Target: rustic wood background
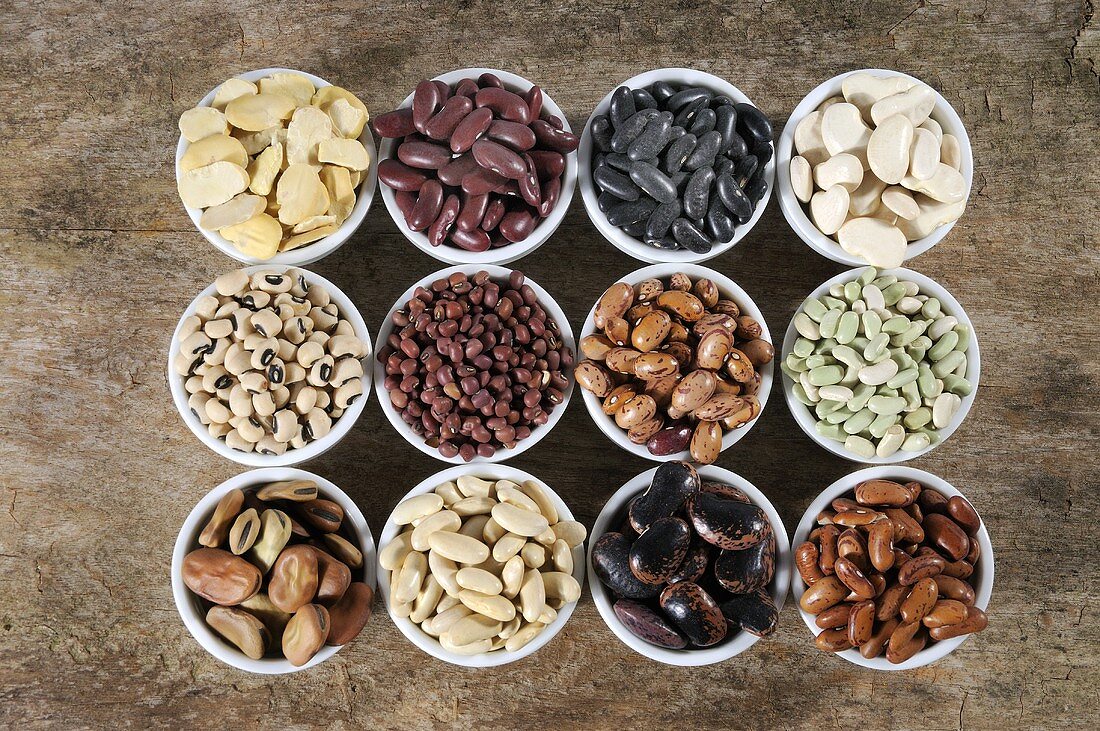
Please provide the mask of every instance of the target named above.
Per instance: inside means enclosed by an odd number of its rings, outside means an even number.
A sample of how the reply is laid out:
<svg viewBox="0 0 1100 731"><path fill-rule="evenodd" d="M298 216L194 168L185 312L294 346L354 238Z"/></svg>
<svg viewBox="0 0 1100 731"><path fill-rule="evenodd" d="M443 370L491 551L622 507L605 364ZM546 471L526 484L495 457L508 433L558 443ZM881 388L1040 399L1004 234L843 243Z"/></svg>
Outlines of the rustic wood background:
<svg viewBox="0 0 1100 731"><path fill-rule="evenodd" d="M1092 2L1059 0L845 3L821 0L736 2L491 3L486 1L353 3L39 2L0 0L0 310L0 456L4 463L0 517L0 725L61 727L512 728L678 727L1071 728L1099 715L1096 521L1098 411L1100 127L1100 30ZM165 383L165 353L179 313L200 289L235 264L206 243L184 214L172 176L177 116L215 85L238 72L272 65L305 69L357 92L375 114L393 108L423 76L477 64L507 69L537 81L566 111L575 129L615 83L648 68L684 64L712 72L739 86L782 127L790 110L815 84L847 69L882 66L915 74L943 92L964 119L974 148L975 178L968 211L944 243L912 263L952 291L972 315L985 358L979 397L965 425L946 445L914 464L944 476L971 497L989 525L997 560L990 629L932 667L892 675L864 670L817 651L793 606L786 607L778 635L729 662L701 669L666 668L631 652L606 629L586 592L572 621L552 643L526 661L490 671L463 671L423 655L400 635L381 607L360 638L327 664L305 673L271 679L237 672L208 656L186 632L173 606L168 577L171 547L183 518L206 491L242 469L204 449L180 422ZM752 433L719 460L767 492L791 530L820 489L857 466L830 456L800 433L786 409L777 379L771 401ZM355 496L376 533L408 487L443 467L400 440L372 398L360 422L339 447L307 466ZM546 479L589 527L608 495L650 464L619 451L596 430L577 396L553 434L513 463ZM814 254L789 230L774 199L754 232L734 250L710 263L746 287L779 335L804 294L842 268ZM364 226L339 252L314 266L356 300L372 330L408 284L441 266L406 243L377 199ZM587 219L578 192L559 232L519 266L554 293L577 330L592 301L617 277L640 265L604 242Z"/></svg>

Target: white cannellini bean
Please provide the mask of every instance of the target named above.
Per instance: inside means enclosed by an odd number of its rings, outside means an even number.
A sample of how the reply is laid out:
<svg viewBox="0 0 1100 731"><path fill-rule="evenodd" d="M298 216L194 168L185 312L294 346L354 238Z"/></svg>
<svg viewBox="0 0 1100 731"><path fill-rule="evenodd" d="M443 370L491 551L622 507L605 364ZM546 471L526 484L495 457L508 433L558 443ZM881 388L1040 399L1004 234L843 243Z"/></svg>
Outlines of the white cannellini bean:
<svg viewBox="0 0 1100 731"><path fill-rule="evenodd" d="M428 565L425 556L418 552L410 552L406 556L398 575L392 598L393 602L401 604L414 602L420 591L428 571Z"/></svg>
<svg viewBox="0 0 1100 731"><path fill-rule="evenodd" d="M503 585L502 595L510 599L514 599L519 594L526 569L526 567L520 555L516 555L506 561L502 571L501 577Z"/></svg>
<svg viewBox="0 0 1100 731"><path fill-rule="evenodd" d="M515 652L521 649L532 641L547 626L539 622L534 622L524 626L505 642L505 650L509 652Z"/></svg>
<svg viewBox="0 0 1100 731"><path fill-rule="evenodd" d="M458 478L456 482L459 491L466 497L491 497L493 493L493 483L470 475L465 475Z"/></svg>
<svg viewBox="0 0 1100 731"><path fill-rule="evenodd" d="M497 498L500 502L512 504L523 509L534 513L541 514L540 506L531 498L516 487L511 487L498 482L497 485Z"/></svg>
<svg viewBox="0 0 1100 731"><path fill-rule="evenodd" d="M513 533L507 533L493 544L492 555L494 559L500 562L506 562L511 558L519 553L523 549L527 542L527 538Z"/></svg>
<svg viewBox="0 0 1100 731"><path fill-rule="evenodd" d="M444 501L439 495L432 493L424 493L407 499L400 503L394 510L391 517L396 525L406 525L444 509Z"/></svg>
<svg viewBox="0 0 1100 731"><path fill-rule="evenodd" d="M456 577L457 582L460 587L489 595L500 594L503 590L503 584L501 580L490 572L483 569L472 567L465 567L458 571Z"/></svg>
<svg viewBox="0 0 1100 731"><path fill-rule="evenodd" d="M458 596L461 602L475 612L501 622L508 622L516 616L516 609L512 602L500 595L488 595L467 589L461 589Z"/></svg>
<svg viewBox="0 0 1100 731"><path fill-rule="evenodd" d="M429 539L432 534L438 531L447 531L454 532L459 530L462 526L462 520L457 514L449 510L443 510L431 514L419 520L412 533L412 548L416 551L427 551L429 547Z"/></svg>
<svg viewBox="0 0 1100 731"><path fill-rule="evenodd" d="M428 535L428 544L431 550L443 557L459 563L474 565L482 563L489 557L490 551L486 545L475 538L457 533L444 531L436 531Z"/></svg>
<svg viewBox="0 0 1100 731"><path fill-rule="evenodd" d="M546 597L553 599L560 599L568 603L577 601L580 597L581 589L579 582L570 574L558 571L542 572L542 576Z"/></svg>
<svg viewBox="0 0 1100 731"><path fill-rule="evenodd" d="M509 503L500 503L492 508L492 516L502 527L511 532L520 535L530 537L538 536L549 528L549 523L543 515L523 509Z"/></svg>
<svg viewBox="0 0 1100 731"><path fill-rule="evenodd" d="M570 548L574 548L582 544L587 536L587 530L583 524L574 520L566 520L555 523L552 527L555 536L555 540L560 539L565 541Z"/></svg>
<svg viewBox="0 0 1100 731"><path fill-rule="evenodd" d="M492 640L488 639L479 640L465 645L456 645L451 642L449 637L446 633L442 633L439 638L440 645L446 650L455 654L466 656L478 655L491 651L493 644Z"/></svg>
<svg viewBox="0 0 1100 731"><path fill-rule="evenodd" d="M791 159L790 170L790 177L793 191L797 199L803 203L808 203L813 195L814 189L813 173L809 162L803 156L796 156Z"/></svg>
<svg viewBox="0 0 1100 731"><path fill-rule="evenodd" d="M572 575L574 568L574 562L572 550L568 544L563 540L559 539L553 545L551 550L553 565L556 571Z"/></svg>
<svg viewBox="0 0 1100 731"><path fill-rule="evenodd" d="M384 569L388 571L394 571L402 565L407 554L412 550L411 543L411 530L407 530L390 541L379 553L379 565Z"/></svg>
<svg viewBox="0 0 1100 731"><path fill-rule="evenodd" d="M465 518L458 532L462 534L476 538L480 540L483 534L484 528L491 516L485 514L470 516Z"/></svg>
<svg viewBox="0 0 1100 731"><path fill-rule="evenodd" d="M476 515L485 515L489 514L496 501L487 497L469 497L458 501L449 506L452 511L464 518Z"/></svg>
<svg viewBox="0 0 1100 731"><path fill-rule="evenodd" d="M447 482L435 488L434 492L442 498L446 507L450 507L455 503L465 498L464 497L454 482Z"/></svg>
<svg viewBox="0 0 1100 731"><path fill-rule="evenodd" d="M445 632L441 634L441 640L445 635L455 645L465 645L482 640L492 639L498 635L504 627L503 623L480 614L471 614L458 620Z"/></svg>
<svg viewBox="0 0 1100 731"><path fill-rule="evenodd" d="M413 609L409 617L411 621L418 624L424 621L435 612L439 601L443 593L443 589L433 575L429 574L426 579L424 585L413 604Z"/></svg>
<svg viewBox="0 0 1100 731"><path fill-rule="evenodd" d="M487 545L494 545L503 537L508 533L496 520L490 517L484 526L482 532L482 537Z"/></svg>
<svg viewBox="0 0 1100 731"><path fill-rule="evenodd" d="M534 501L539 507L538 511L545 517L551 525L558 523L559 519L558 511L548 493L540 484L531 480L527 480L520 486L520 490Z"/></svg>
<svg viewBox="0 0 1100 731"><path fill-rule="evenodd" d="M530 569L525 572L519 593L520 605L524 619L529 622L533 622L537 620L546 601L546 591L542 573L534 569Z"/></svg>
<svg viewBox="0 0 1100 731"><path fill-rule="evenodd" d="M430 571L444 589L447 594L456 598L461 588L458 584L456 576L458 569L457 564L452 560L441 555L434 550L428 552L427 558Z"/></svg>

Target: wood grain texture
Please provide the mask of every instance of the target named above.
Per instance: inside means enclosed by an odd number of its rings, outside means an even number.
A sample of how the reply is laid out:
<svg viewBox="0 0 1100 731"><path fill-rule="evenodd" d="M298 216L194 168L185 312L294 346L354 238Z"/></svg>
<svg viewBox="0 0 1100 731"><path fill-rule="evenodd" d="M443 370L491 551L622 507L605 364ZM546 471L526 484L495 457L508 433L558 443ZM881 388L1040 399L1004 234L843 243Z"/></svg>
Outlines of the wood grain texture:
<svg viewBox="0 0 1100 731"><path fill-rule="evenodd" d="M1100 191L1100 32L1092 3L1057 0L843 3L821 1L544 3L432 2L325 3L71 2L65 4L4 0L0 13L0 267L7 285L0 292L0 454L5 464L0 511L0 723L6 727L469 728L723 727L762 728L1069 728L1100 715L1095 502L1098 482ZM381 609L359 639L322 667L289 677L246 676L216 662L186 633L172 602L167 569L178 526L200 496L240 469L202 448L175 414L165 380L164 357L177 316L198 291L233 264L193 230L175 192L172 162L178 114L231 74L276 64L308 70L354 91L378 114L398 103L422 76L475 64L508 69L541 83L579 128L594 105L618 81L655 66L690 65L729 79L772 116L778 130L805 92L836 73L859 67L895 68L919 76L942 92L964 118L974 147L975 183L968 210L945 242L912 264L950 289L973 317L984 355L981 388L970 418L948 444L914 463L946 478L970 496L989 526L998 561L988 630L936 665L913 672L874 674L817 651L792 605L783 611L778 635L732 661L706 668L672 669L635 656L604 627L586 590L574 618L551 644L520 664L475 673L436 662L405 641ZM719 460L769 494L791 531L817 492L856 466L828 455L799 432L783 402L778 380L770 403L752 432ZM801 244L773 201L750 237L709 265L736 279L759 303L774 334L782 332L803 295L842 269ZM405 490L442 467L401 441L373 401L344 443L305 467L331 479L355 497L376 533ZM513 464L546 479L589 527L609 494L650 464L626 455L602 437L576 397L556 430ZM363 227L338 253L313 266L356 301L372 330L409 283L440 267L406 243L378 200ZM603 288L638 265L599 237L577 196L558 233L518 265L555 295L576 329Z"/></svg>

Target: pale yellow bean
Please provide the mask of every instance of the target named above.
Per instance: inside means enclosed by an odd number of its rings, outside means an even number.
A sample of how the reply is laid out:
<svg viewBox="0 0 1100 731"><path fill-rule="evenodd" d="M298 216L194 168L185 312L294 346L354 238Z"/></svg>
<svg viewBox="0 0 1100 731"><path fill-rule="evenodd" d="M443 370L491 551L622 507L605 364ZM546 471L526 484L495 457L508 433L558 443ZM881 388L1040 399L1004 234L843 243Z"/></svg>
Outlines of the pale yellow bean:
<svg viewBox="0 0 1100 731"><path fill-rule="evenodd" d="M518 615L509 622L504 624L499 634L500 639L506 640L513 636L521 628L523 620L521 616Z"/></svg>
<svg viewBox="0 0 1100 731"><path fill-rule="evenodd" d="M460 655L467 656L482 654L491 651L493 642L488 639L479 640L475 642L464 645L455 645L451 643L448 636L445 633L440 635L439 640L442 647L449 652Z"/></svg>
<svg viewBox="0 0 1100 731"><path fill-rule="evenodd" d="M493 545L508 532L494 519L491 516L483 528L482 537L486 544Z"/></svg>
<svg viewBox="0 0 1100 731"><path fill-rule="evenodd" d="M430 622L432 632L437 636L447 631L457 622L463 618L473 614L472 610L462 604L459 604L437 614L425 623Z"/></svg>
<svg viewBox="0 0 1100 731"><path fill-rule="evenodd" d="M502 502L508 503L529 511L536 513L541 514L540 506L531 498L516 487L502 486L501 482L497 482L497 497Z"/></svg>
<svg viewBox="0 0 1100 731"><path fill-rule="evenodd" d="M428 571L427 558L420 552L410 552L406 557L398 576L396 587L393 597L393 601L399 604L410 603L415 600L420 591Z"/></svg>
<svg viewBox="0 0 1100 731"><path fill-rule="evenodd" d="M506 562L521 551L527 543L527 538L512 533L508 533L499 539L493 546L492 555L497 561Z"/></svg>
<svg viewBox="0 0 1100 731"><path fill-rule="evenodd" d="M556 524L559 519L558 512L548 492L540 485L536 482L529 480L523 483L520 489L528 496L538 504L540 513L545 516L551 525Z"/></svg>
<svg viewBox="0 0 1100 731"><path fill-rule="evenodd" d="M458 478L456 482L459 492L466 497L491 497L493 493L493 483L481 479L470 475L465 475Z"/></svg>
<svg viewBox="0 0 1100 731"><path fill-rule="evenodd" d="M506 562L502 571L503 595L510 599L514 599L519 594L522 584L526 567L521 557L517 555L511 558Z"/></svg>
<svg viewBox="0 0 1100 731"><path fill-rule="evenodd" d="M548 527L546 530L534 537L534 541L537 543L547 547L552 546L557 539L557 535L553 531L552 527Z"/></svg>
<svg viewBox="0 0 1100 731"><path fill-rule="evenodd" d="M456 576L458 568L455 562L441 555L433 550L428 553L428 563L432 574L444 589L448 595L456 597L460 589L457 583Z"/></svg>
<svg viewBox="0 0 1100 731"><path fill-rule="evenodd" d="M515 606L505 597L498 595L489 595L463 588L459 593L459 598L462 603L475 612L502 622L507 622L516 616Z"/></svg>
<svg viewBox="0 0 1100 731"><path fill-rule="evenodd" d="M383 548L379 554L379 564L384 570L393 571L401 566L406 556L412 549L412 530L407 530L394 538Z"/></svg>
<svg viewBox="0 0 1100 731"><path fill-rule="evenodd" d="M498 503L492 510L492 516L502 527L511 532L523 536L534 537L548 530L549 524L546 518L541 514L524 509L508 503Z"/></svg>
<svg viewBox="0 0 1100 731"><path fill-rule="evenodd" d="M503 623L480 614L472 614L458 620L446 632L441 634L441 640L445 635L453 645L466 645L481 640L495 638L503 628Z"/></svg>
<svg viewBox="0 0 1100 731"><path fill-rule="evenodd" d="M489 557L490 552L488 546L475 538L456 533L441 531L435 531L428 536L428 543L431 550L437 552L443 557L461 563L472 565L477 565Z"/></svg>
<svg viewBox="0 0 1100 731"><path fill-rule="evenodd" d="M562 539L558 539L553 545L551 549L553 565L556 570L571 575L574 569L574 563L572 550L566 541Z"/></svg>
<svg viewBox="0 0 1100 731"><path fill-rule="evenodd" d="M449 594L444 594L441 598L435 610L437 615L442 613L452 608L461 604L457 597Z"/></svg>
<svg viewBox="0 0 1100 731"><path fill-rule="evenodd" d="M465 519L462 526L458 532L465 535L481 540L484 531L484 527L490 518L490 515L476 515Z"/></svg>
<svg viewBox="0 0 1100 731"><path fill-rule="evenodd" d="M581 592L580 584L572 575L557 571L542 572L546 596L552 598L558 598L570 603L575 602L579 599Z"/></svg>
<svg viewBox="0 0 1100 731"><path fill-rule="evenodd" d="M393 511L392 518L396 525L407 525L416 520L426 517L443 509L444 501L442 497L434 493L427 493L409 498L398 505Z"/></svg>
<svg viewBox="0 0 1100 731"><path fill-rule="evenodd" d="M464 498L456 502L448 507L462 517L467 517L477 515L489 514L496 502L491 497L476 497Z"/></svg>
<svg viewBox="0 0 1100 731"><path fill-rule="evenodd" d="M582 544L586 537L587 533L585 526L577 521L569 520L559 522L553 525L553 529L556 539L564 540L568 544L570 548L574 548Z"/></svg>
<svg viewBox="0 0 1100 731"><path fill-rule="evenodd" d="M539 568L545 564L546 560L546 551L544 547L536 543L526 543L520 552L520 554L526 566L533 569Z"/></svg>
<svg viewBox="0 0 1100 731"><path fill-rule="evenodd" d="M533 568L525 572L519 595L521 609L524 619L530 622L536 621L541 613L546 601L546 592L542 574Z"/></svg>
<svg viewBox="0 0 1100 731"><path fill-rule="evenodd" d="M506 641L505 646L505 650L509 652L516 652L532 641L547 625L537 622L526 625Z"/></svg>
<svg viewBox="0 0 1100 731"><path fill-rule="evenodd" d="M460 587L488 595L496 595L501 593L503 589L503 582L492 573L484 569L472 567L466 567L459 570L456 575L457 582Z"/></svg>
<svg viewBox="0 0 1100 731"><path fill-rule="evenodd" d="M415 623L420 624L433 614L443 593L443 589L436 578L429 573L422 588L413 604L413 609L409 618Z"/></svg>
<svg viewBox="0 0 1100 731"><path fill-rule="evenodd" d="M457 514L449 510L441 510L421 519L412 532L411 546L414 551L425 551L429 549L428 539L431 534L438 531L456 532L462 527L462 520Z"/></svg>
<svg viewBox="0 0 1100 731"><path fill-rule="evenodd" d="M550 624L557 618L558 614L556 609L548 604L543 607L542 613L541 612L537 621L544 624Z"/></svg>
<svg viewBox="0 0 1100 731"><path fill-rule="evenodd" d="M454 482L447 482L435 488L434 492L442 498L445 506L449 508L454 504L464 499L464 497Z"/></svg>

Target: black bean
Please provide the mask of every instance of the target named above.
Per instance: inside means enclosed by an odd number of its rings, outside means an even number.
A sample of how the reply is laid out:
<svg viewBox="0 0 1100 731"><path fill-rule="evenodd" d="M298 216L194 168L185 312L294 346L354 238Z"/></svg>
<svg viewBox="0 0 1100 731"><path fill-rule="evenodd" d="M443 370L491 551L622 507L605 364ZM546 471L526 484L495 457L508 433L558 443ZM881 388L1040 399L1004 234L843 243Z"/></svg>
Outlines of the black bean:
<svg viewBox="0 0 1100 731"><path fill-rule="evenodd" d="M603 190L622 200L630 201L637 200L640 195L640 189L623 173L616 171L605 165L594 172L593 177L594 181Z"/></svg>
<svg viewBox="0 0 1100 731"><path fill-rule="evenodd" d="M717 177L727 173L732 174L735 168L735 163L727 157L722 156L715 162L714 169Z"/></svg>
<svg viewBox="0 0 1100 731"><path fill-rule="evenodd" d="M665 102L676 93L676 89L669 83L664 81L658 81L650 87L650 92L654 99L660 102Z"/></svg>
<svg viewBox="0 0 1100 731"><path fill-rule="evenodd" d="M732 106L736 103L731 98L725 95L716 95L711 101L711 106L716 110L722 106Z"/></svg>
<svg viewBox="0 0 1100 731"><path fill-rule="evenodd" d="M754 205L758 204L768 190L768 183L762 174L760 177L753 179L745 189L745 193Z"/></svg>
<svg viewBox="0 0 1100 731"><path fill-rule="evenodd" d="M619 202L619 199L610 193L606 192L601 192L597 199L597 204L601 212L605 213L614 205Z"/></svg>
<svg viewBox="0 0 1100 731"><path fill-rule="evenodd" d="M647 197L643 197L636 200L623 202L614 205L607 213L607 221L615 226L624 226L647 219L657 206L656 201Z"/></svg>
<svg viewBox="0 0 1100 731"><path fill-rule="evenodd" d="M636 89L631 90L636 110L647 109L657 109L658 105L657 100L646 89Z"/></svg>
<svg viewBox="0 0 1100 731"><path fill-rule="evenodd" d="M655 209L648 219L645 235L647 242L652 239L656 240L664 238L668 233L674 220L679 217L682 211L682 204L678 198L670 202L662 204Z"/></svg>
<svg viewBox="0 0 1100 731"><path fill-rule="evenodd" d="M739 219L751 217L752 211L752 203L732 176L727 173L717 178L715 186L719 198L728 211Z"/></svg>
<svg viewBox="0 0 1100 731"><path fill-rule="evenodd" d="M643 131L651 116L659 114L656 110L644 110L634 114L618 126L611 140L611 149L616 152L625 153L631 143Z"/></svg>
<svg viewBox="0 0 1100 731"><path fill-rule="evenodd" d="M689 174L683 170L669 175L670 179L681 193L682 193L689 178Z"/></svg>
<svg viewBox="0 0 1100 731"><path fill-rule="evenodd" d="M621 172L629 173L631 167L633 162L626 154L618 152L611 152L606 154L605 161L611 167Z"/></svg>
<svg viewBox="0 0 1100 731"><path fill-rule="evenodd" d="M670 139L672 126L670 115L662 114L649 120L644 130L628 147L627 154L631 160L638 160L654 158L663 150Z"/></svg>
<svg viewBox="0 0 1100 731"><path fill-rule="evenodd" d="M724 105L719 107L715 110L716 120L715 129L721 133L723 138L722 151L723 153L727 152L736 132L737 113L733 106L729 105Z"/></svg>
<svg viewBox="0 0 1100 731"><path fill-rule="evenodd" d="M712 167L722 142L722 135L716 131L711 131L700 137L694 150L684 163L684 167L690 172L705 166Z"/></svg>
<svg viewBox="0 0 1100 731"><path fill-rule="evenodd" d="M644 219L633 223L622 226L621 229L624 233L633 238L640 239L645 235L647 221Z"/></svg>
<svg viewBox="0 0 1100 731"><path fill-rule="evenodd" d="M672 224L672 234L677 243L695 253L702 254L708 253L712 247L712 241L691 221L684 218L679 218Z"/></svg>
<svg viewBox="0 0 1100 731"><path fill-rule="evenodd" d="M697 143L697 139L694 134L686 133L675 141L670 144L664 156L662 169L667 173L672 174L679 172L683 166L684 163L694 150Z"/></svg>
<svg viewBox="0 0 1100 731"><path fill-rule="evenodd" d="M620 86L615 91L612 96L610 103L610 119L614 129L618 129L621 125L637 111L635 105L631 90L625 86Z"/></svg>
<svg viewBox="0 0 1100 731"><path fill-rule="evenodd" d="M639 161L632 164L630 172L631 180L654 199L661 203L668 203L677 199L677 189L670 179L656 167L646 162Z"/></svg>
<svg viewBox="0 0 1100 731"><path fill-rule="evenodd" d="M774 150L771 144L755 147L752 154L758 159L761 168L767 164L772 159Z"/></svg>
<svg viewBox="0 0 1100 731"><path fill-rule="evenodd" d="M731 241L735 234L736 225L733 219L728 215L720 201L714 200L710 206L705 219L707 233L718 242L725 243Z"/></svg>
<svg viewBox="0 0 1100 731"><path fill-rule="evenodd" d="M601 152L597 152L592 159L592 167L593 171L598 168L606 164L607 153Z"/></svg>
<svg viewBox="0 0 1100 731"><path fill-rule="evenodd" d="M694 219L703 218L709 206L710 188L715 179L713 168L703 167L695 171L691 176L686 186L683 197L683 203L684 215L688 218Z"/></svg>
<svg viewBox="0 0 1100 731"><path fill-rule="evenodd" d="M707 99L698 99L684 107L678 112L674 120L674 124L682 127L689 128L698 112L702 109L706 107Z"/></svg>
<svg viewBox="0 0 1100 731"><path fill-rule="evenodd" d="M591 127L591 134L596 149L605 152L609 151L613 130L610 120L606 115L601 115L593 119Z"/></svg>
<svg viewBox="0 0 1100 731"><path fill-rule="evenodd" d="M680 248L680 246L672 236L671 234L666 234L665 236L659 239L646 239L645 243L656 248L667 250L676 250Z"/></svg>
<svg viewBox="0 0 1100 731"><path fill-rule="evenodd" d="M771 143L773 136L773 130L770 120L758 109L750 104L743 103L734 105L738 112L738 131L742 136L753 139L753 147Z"/></svg>
<svg viewBox="0 0 1100 731"><path fill-rule="evenodd" d="M748 155L737 162L733 175L738 185L744 188L760 166L757 158L753 155Z"/></svg>
<svg viewBox="0 0 1100 731"><path fill-rule="evenodd" d="M748 154L748 146L744 139L740 134L734 133L729 143L725 155L733 160L738 160Z"/></svg>
<svg viewBox="0 0 1100 731"><path fill-rule="evenodd" d="M713 95L709 90L701 87L691 87L678 92L672 96L667 100L666 107L670 110L675 112L686 106L699 100L703 100L704 104L708 104Z"/></svg>
<svg viewBox="0 0 1100 731"><path fill-rule="evenodd" d="M704 108L697 113L694 121L688 131L698 137L714 129L716 125L716 115L713 109Z"/></svg>

